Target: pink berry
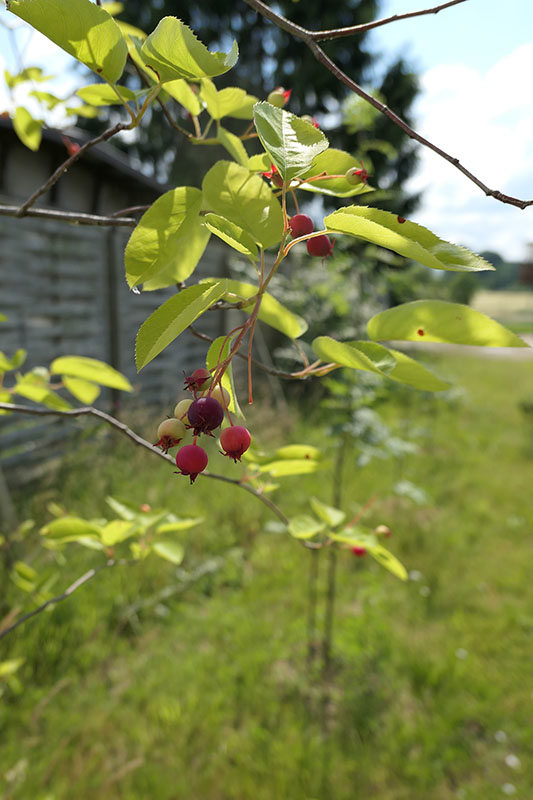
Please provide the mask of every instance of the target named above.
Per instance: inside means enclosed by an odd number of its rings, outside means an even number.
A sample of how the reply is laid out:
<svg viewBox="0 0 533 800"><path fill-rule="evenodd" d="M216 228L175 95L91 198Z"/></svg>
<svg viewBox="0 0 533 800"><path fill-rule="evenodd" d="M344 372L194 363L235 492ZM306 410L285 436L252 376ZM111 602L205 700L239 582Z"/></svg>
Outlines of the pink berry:
<svg viewBox="0 0 533 800"><path fill-rule="evenodd" d="M354 555L358 557L362 557L366 555L366 548L362 546L354 546L351 548Z"/></svg>
<svg viewBox="0 0 533 800"><path fill-rule="evenodd" d="M248 430L242 426L230 426L222 431L220 438L220 443L222 448L225 452L224 454L232 458L235 462L240 461L243 453L249 448L251 441L251 436Z"/></svg>
<svg viewBox="0 0 533 800"><path fill-rule="evenodd" d="M193 444L182 447L178 452L176 456L176 462L181 474L190 476L190 481L192 485L199 473L204 471L208 462L208 455L202 447Z"/></svg>
<svg viewBox="0 0 533 800"><path fill-rule="evenodd" d="M307 240L307 250L310 255L316 257L328 257L333 252L333 243L327 235L321 235Z"/></svg>
<svg viewBox="0 0 533 800"><path fill-rule="evenodd" d="M295 214L289 221L289 226L291 233L294 238L302 236L313 232L314 226L312 219L308 215L302 214Z"/></svg>
<svg viewBox="0 0 533 800"><path fill-rule="evenodd" d="M224 411L220 403L213 397L206 396L195 399L190 406L187 415L191 426L194 430L194 435L198 435L201 433L208 433L218 427L222 423L224 416Z"/></svg>
<svg viewBox="0 0 533 800"><path fill-rule="evenodd" d="M194 392L204 390L208 388L212 380L212 376L208 370L204 368L197 368L190 376L186 376L185 383L185 388Z"/></svg>

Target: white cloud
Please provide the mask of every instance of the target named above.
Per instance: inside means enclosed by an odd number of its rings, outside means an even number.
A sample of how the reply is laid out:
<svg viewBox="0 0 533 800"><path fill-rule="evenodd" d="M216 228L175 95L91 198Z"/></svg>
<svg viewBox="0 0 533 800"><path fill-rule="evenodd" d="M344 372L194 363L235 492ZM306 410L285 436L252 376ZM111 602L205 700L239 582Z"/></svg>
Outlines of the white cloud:
<svg viewBox="0 0 533 800"><path fill-rule="evenodd" d="M417 104L418 123L417 131L456 158L490 188L524 199L533 198L533 97L529 91L524 76L530 74L533 66L533 43L519 47L496 63L484 73L458 64L438 66L427 71L422 77L422 95ZM412 216L444 238L459 242L478 252L486 249L497 250L508 260L520 260L524 258L527 241L533 240L533 207L522 211L489 198L449 163L425 148L420 149L420 168L410 182L410 189L424 190L423 206Z"/></svg>

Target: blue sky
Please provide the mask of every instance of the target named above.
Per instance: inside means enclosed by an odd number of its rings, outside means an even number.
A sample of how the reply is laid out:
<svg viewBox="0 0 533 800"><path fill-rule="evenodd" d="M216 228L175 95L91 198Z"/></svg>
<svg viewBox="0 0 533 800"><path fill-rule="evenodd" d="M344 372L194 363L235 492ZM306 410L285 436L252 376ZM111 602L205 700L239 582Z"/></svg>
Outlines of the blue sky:
<svg viewBox="0 0 533 800"><path fill-rule="evenodd" d="M492 188L527 199L533 198L533 93L530 88L533 71L533 0L468 0L437 14L392 23L371 32L370 48L383 54L382 66L396 56L403 55L419 74L422 92L415 106L416 129L456 158ZM465 245L475 251L496 250L510 260L519 260L524 257L527 241L533 241L533 207L522 211L488 198L453 167L431 152L421 149L420 167L411 181L411 189L424 192L423 204L413 215L414 220L426 225L443 238ZM58 92L66 93L75 87L75 78L66 72L70 59L41 36L34 35L25 55L34 64L43 65L60 76L55 85ZM380 17L431 7L439 0L383 0ZM5 30L0 27L0 71L6 66L14 70L14 59ZM13 22L16 18L0 10L0 22ZM0 86L0 112L9 102Z"/></svg>

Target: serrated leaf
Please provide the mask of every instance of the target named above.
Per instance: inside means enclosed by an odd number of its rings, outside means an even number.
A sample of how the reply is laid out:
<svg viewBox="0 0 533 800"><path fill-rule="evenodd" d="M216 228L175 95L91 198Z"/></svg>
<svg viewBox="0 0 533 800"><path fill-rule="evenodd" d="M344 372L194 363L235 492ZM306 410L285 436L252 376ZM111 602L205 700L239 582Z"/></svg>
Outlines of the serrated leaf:
<svg viewBox="0 0 533 800"><path fill-rule="evenodd" d="M289 522L288 526L288 532L295 538L303 540L310 539L322 532L326 527L324 522L319 522L315 519L309 516L301 515L292 518Z"/></svg>
<svg viewBox="0 0 533 800"><path fill-rule="evenodd" d="M323 133L312 124L280 108L273 106L267 102L259 102L254 107L254 120L257 131L262 144L276 166L282 178L286 182L307 172L318 155L329 147L329 143Z"/></svg>
<svg viewBox="0 0 533 800"><path fill-rule="evenodd" d="M291 445L287 445L277 449L275 452L275 459L287 459L291 460L295 459L299 460L304 459L320 460L322 458L322 454L320 450L314 446L308 445L293 444Z"/></svg>
<svg viewBox="0 0 533 800"><path fill-rule="evenodd" d="M127 378L123 374L104 362L97 359L81 356L63 356L54 360L50 366L50 372L53 374L65 375L73 378L77 378L104 386L117 389L124 391L133 391L133 387Z"/></svg>
<svg viewBox="0 0 533 800"><path fill-rule="evenodd" d="M265 248L278 244L283 230L283 219L281 206L263 179L256 175L250 173L248 169L234 162L226 161L218 161L207 173L203 179L204 207L211 211L228 219L251 234L255 240Z"/></svg>
<svg viewBox="0 0 533 800"><path fill-rule="evenodd" d="M136 346L136 363L139 371L152 360L215 302L223 297L226 292L226 281L218 281L212 284L200 284L187 288L164 303L144 321L137 335Z"/></svg>
<svg viewBox="0 0 533 800"><path fill-rule="evenodd" d="M220 336L215 339L210 346L206 358L206 368L213 371L229 354L232 339L225 336ZM231 361L229 365L221 379L222 387L228 391L230 396L229 407L229 411L244 420L244 415L239 404L234 384L232 364Z"/></svg>
<svg viewBox="0 0 533 800"><path fill-rule="evenodd" d="M184 548L178 543L171 540L163 540L157 541L152 545L152 550L159 556L176 565L178 565L182 563L184 556Z"/></svg>
<svg viewBox="0 0 533 800"><path fill-rule="evenodd" d="M71 55L112 83L116 82L123 72L127 55L127 47L123 36L115 21L103 8L85 0L7 0L7 9L15 14Z"/></svg>
<svg viewBox="0 0 533 800"><path fill-rule="evenodd" d="M219 125L217 132L217 138L220 143L235 160L239 164L248 169L248 154L240 138L226 129Z"/></svg>
<svg viewBox="0 0 533 800"><path fill-rule="evenodd" d="M322 468L322 464L316 460L310 459L284 459L260 465L258 468L259 472L268 474L275 478L282 477L305 474L311 474Z"/></svg>
<svg viewBox="0 0 533 800"><path fill-rule="evenodd" d="M308 327L306 321L302 318L290 311L271 295L265 292L262 301L258 316L260 320L283 333L288 337L294 339L304 334ZM235 280L229 279L226 281L227 289L224 299L231 303L237 303L245 299L254 297L257 293L257 286ZM249 305L243 306L242 310L249 313L252 311L255 301L252 301ZM215 279L206 279L206 283L213 283Z"/></svg>
<svg viewBox="0 0 533 800"><path fill-rule="evenodd" d="M131 235L125 250L126 279L130 288L144 282L144 289L154 289L184 281L192 274L205 249L210 235L199 216L202 203L202 193L194 187L179 187L162 194L143 215Z"/></svg>
<svg viewBox="0 0 533 800"><path fill-rule="evenodd" d="M40 530L41 534L52 539L60 539L76 537L99 537L101 530L100 526L90 521L75 517L69 516L63 516L44 525Z"/></svg>
<svg viewBox="0 0 533 800"><path fill-rule="evenodd" d="M236 41L228 53L219 52L211 53L197 38L189 27L175 17L168 16L163 18L142 45L141 53L144 60L157 74L162 83L182 78L193 80L205 77L212 77L223 74L234 66L238 58L238 49Z"/></svg>
<svg viewBox="0 0 533 800"><path fill-rule="evenodd" d="M38 151L42 137L42 121L34 119L28 110L23 107L16 107L13 119L13 127L18 137L24 145L33 151Z"/></svg>
<svg viewBox="0 0 533 800"><path fill-rule="evenodd" d="M400 305L377 314L368 321L367 331L370 339L434 342L495 347L528 347L527 343L499 323L487 316L465 305L438 300L420 300Z"/></svg>
<svg viewBox="0 0 533 800"><path fill-rule="evenodd" d="M387 375L392 371L396 363L394 356L385 347L371 348L374 343L362 342L339 342L327 336L316 337L312 344L315 354L324 361L337 363L345 367L373 372L382 375Z"/></svg>
<svg viewBox="0 0 533 800"><path fill-rule="evenodd" d="M336 527L344 522L346 515L343 511L334 507L325 504L321 501L314 497L310 497L311 508L317 517L331 527Z"/></svg>
<svg viewBox="0 0 533 800"><path fill-rule="evenodd" d="M464 248L442 240L429 230L418 224L408 221L401 222L399 217L389 212L362 206L349 206L334 212L324 219L325 227L329 230L350 235L391 250L428 267L441 270L464 271L477 271L494 269L487 261Z"/></svg>
<svg viewBox="0 0 533 800"><path fill-rule="evenodd" d="M0 351L0 373L16 369L22 365L25 361L27 356L27 351L23 349L18 349L10 360L4 353Z"/></svg>
<svg viewBox="0 0 533 800"><path fill-rule="evenodd" d="M184 79L166 82L163 90L184 107L192 116L197 116L201 113L202 109L198 96Z"/></svg>
<svg viewBox="0 0 533 800"><path fill-rule="evenodd" d="M349 184L344 175L348 169L355 168L360 169L362 164L347 152L332 148L318 155L310 169L299 177L301 181L325 172L329 175L341 175L339 177L314 181L310 183L301 183L299 188L312 192L339 197L349 197L372 191L372 187L362 182L355 185Z"/></svg>
<svg viewBox="0 0 533 800"><path fill-rule="evenodd" d="M204 216L204 223L208 230L221 239L234 249L247 256L253 261L257 260L258 256L257 246L252 235L245 231L234 223L219 215L209 213Z"/></svg>
<svg viewBox="0 0 533 800"><path fill-rule="evenodd" d="M100 534L102 543L108 547L112 547L124 541L133 535L138 532L138 526L128 521L120 519L109 522L103 527Z"/></svg>
<svg viewBox="0 0 533 800"><path fill-rule="evenodd" d="M112 86L104 83L99 84L90 84L79 89L76 93L84 102L91 106L122 105L121 100ZM136 93L126 87L117 85L117 89L124 101L134 101L136 97Z"/></svg>
<svg viewBox="0 0 533 800"><path fill-rule="evenodd" d="M85 405L91 405L101 392L100 387L93 383L79 378L72 378L64 376L62 380L64 387L75 397Z"/></svg>

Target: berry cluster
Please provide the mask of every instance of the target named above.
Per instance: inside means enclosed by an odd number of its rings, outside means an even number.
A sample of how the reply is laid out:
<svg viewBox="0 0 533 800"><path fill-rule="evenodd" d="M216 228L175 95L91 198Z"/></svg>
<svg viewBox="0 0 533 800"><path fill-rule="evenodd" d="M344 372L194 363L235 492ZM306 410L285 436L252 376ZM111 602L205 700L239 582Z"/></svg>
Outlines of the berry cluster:
<svg viewBox="0 0 533 800"><path fill-rule="evenodd" d="M190 477L190 483L194 482L199 473L204 471L208 462L207 452L197 444L197 438L202 434L213 436L212 432L222 424L230 399L228 391L219 385L213 383L213 377L208 370L200 368L185 378L185 388L192 393L194 397L180 400L174 410L174 417L165 420L159 425L157 433L158 439L155 446L159 446L166 453L170 448L181 445L189 429L193 431L193 443L181 446L176 456L176 463L180 473ZM237 462L249 447L251 442L251 435L245 427L233 425L228 413L230 425L221 432L220 443L223 453Z"/></svg>
<svg viewBox="0 0 533 800"><path fill-rule="evenodd" d="M324 234L308 239L306 243L308 254L315 257L326 258L332 254L334 244L327 235ZM299 213L290 218L288 223L291 235L295 238L311 234L314 230L314 224L311 218L307 215Z"/></svg>

